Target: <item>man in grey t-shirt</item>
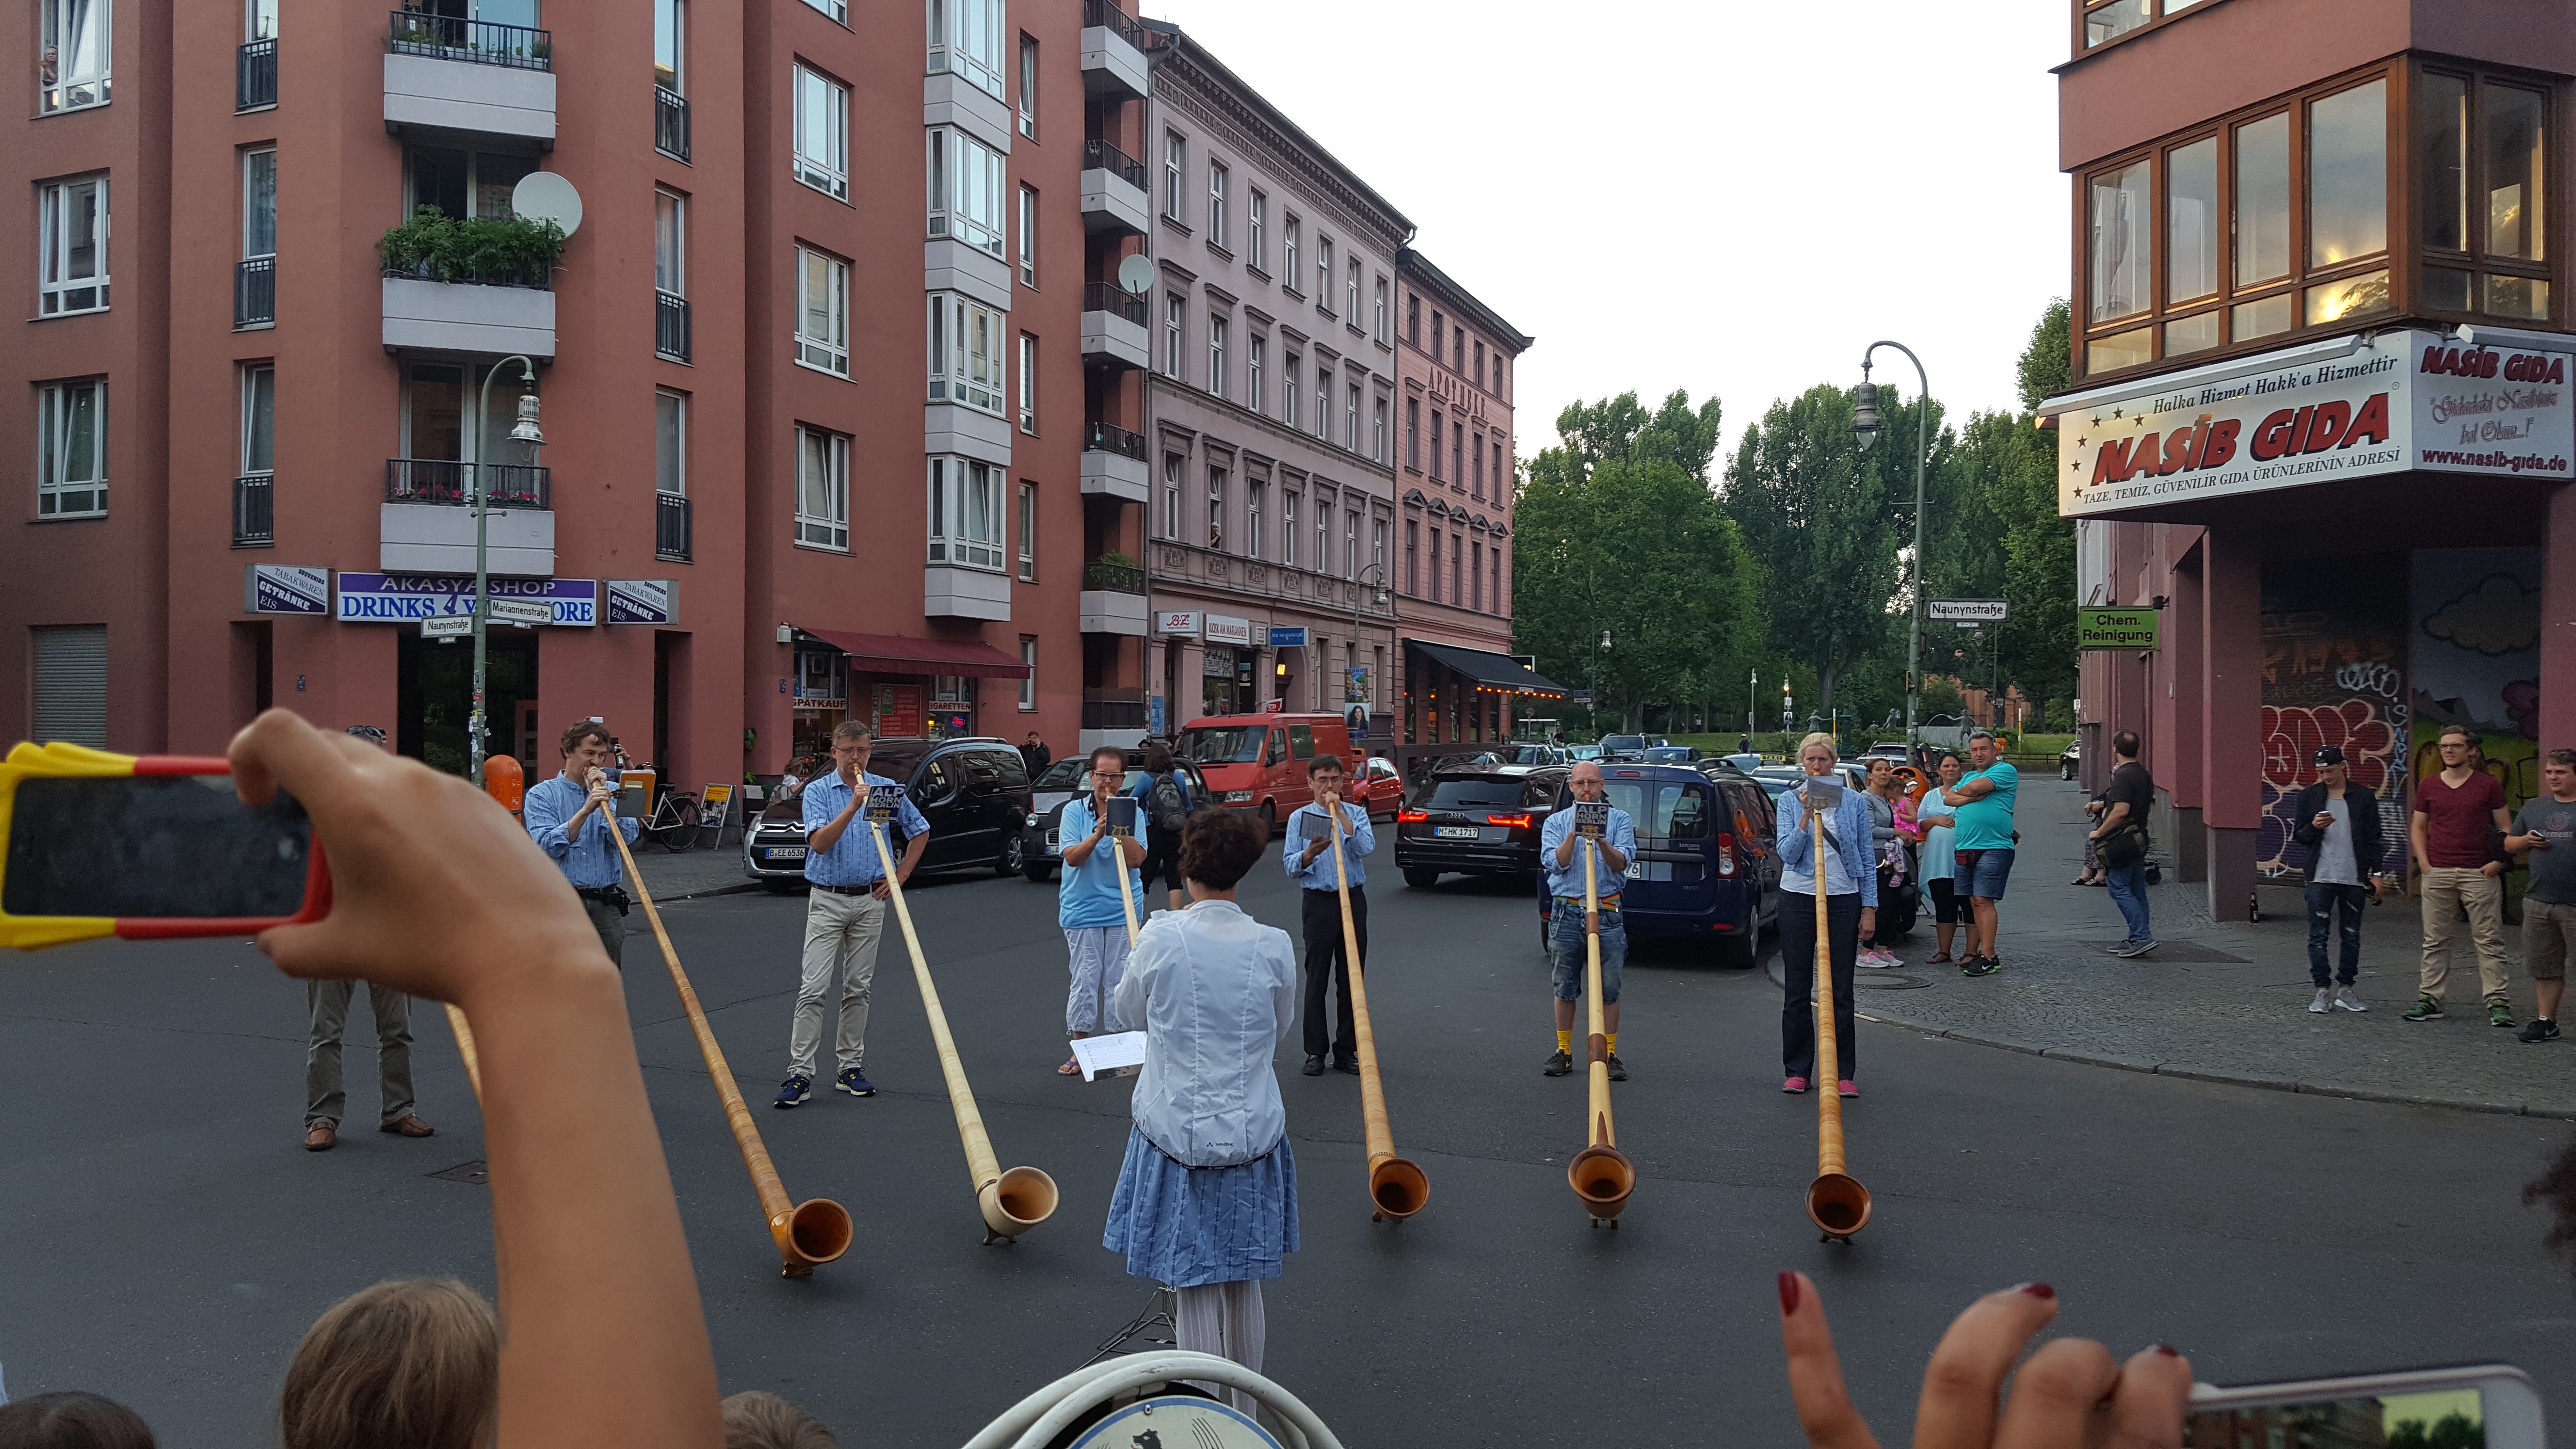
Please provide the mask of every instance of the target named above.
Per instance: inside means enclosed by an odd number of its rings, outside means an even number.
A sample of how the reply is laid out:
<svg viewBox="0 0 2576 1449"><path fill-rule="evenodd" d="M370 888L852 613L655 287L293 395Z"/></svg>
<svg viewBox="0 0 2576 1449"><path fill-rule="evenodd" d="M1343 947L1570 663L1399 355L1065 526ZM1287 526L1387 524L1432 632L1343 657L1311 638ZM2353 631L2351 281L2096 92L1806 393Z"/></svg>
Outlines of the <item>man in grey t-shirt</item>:
<svg viewBox="0 0 2576 1449"><path fill-rule="evenodd" d="M2378 873L2385 851L2376 796L2365 786L2349 778L2349 765L2341 748L2329 745L2318 749L2311 760L2316 778L2293 801L2294 841L2309 852L2305 865L2309 963L2315 992L2307 1010L2320 1015L2336 1008L2356 1012L2368 1010L2356 992L2362 912L2367 901L2379 894ZM2339 969L2329 975L2329 935L2339 938Z"/></svg>
<svg viewBox="0 0 2576 1449"><path fill-rule="evenodd" d="M2541 773L2547 794L2524 803L2503 843L2507 851L2525 855L2530 873L2522 901L2525 961L2536 986L2537 1014L2517 1037L2528 1044L2555 1040L2561 1035L2554 1016L2562 995L2567 960L2576 950L2576 749L2548 750Z"/></svg>

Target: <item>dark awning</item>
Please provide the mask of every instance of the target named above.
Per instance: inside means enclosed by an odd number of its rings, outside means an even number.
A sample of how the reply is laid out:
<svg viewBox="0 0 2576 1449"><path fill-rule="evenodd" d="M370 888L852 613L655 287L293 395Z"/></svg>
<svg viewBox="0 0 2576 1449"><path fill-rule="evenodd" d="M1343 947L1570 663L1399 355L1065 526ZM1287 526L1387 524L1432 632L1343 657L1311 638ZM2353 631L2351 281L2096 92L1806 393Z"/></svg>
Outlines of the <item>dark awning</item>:
<svg viewBox="0 0 2576 1449"><path fill-rule="evenodd" d="M1508 655L1408 639L1405 646L1441 667L1457 672L1480 686L1546 698L1563 698L1565 689Z"/></svg>
<svg viewBox="0 0 2576 1449"><path fill-rule="evenodd" d="M847 653L854 671L882 673L966 676L1023 679L1031 672L1020 660L978 641L953 641L905 636L854 633L799 627L801 632Z"/></svg>

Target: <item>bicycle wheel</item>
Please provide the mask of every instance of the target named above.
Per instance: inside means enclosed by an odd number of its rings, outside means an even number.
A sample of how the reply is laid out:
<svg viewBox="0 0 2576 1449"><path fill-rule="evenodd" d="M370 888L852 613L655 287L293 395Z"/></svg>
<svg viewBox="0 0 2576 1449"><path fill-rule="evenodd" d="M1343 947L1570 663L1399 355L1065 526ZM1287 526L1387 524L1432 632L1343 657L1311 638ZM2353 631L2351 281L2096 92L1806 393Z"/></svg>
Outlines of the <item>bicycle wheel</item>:
<svg viewBox="0 0 2576 1449"><path fill-rule="evenodd" d="M700 815L697 803L693 798L683 795L673 795L665 801L672 813L674 822L664 833L662 842L666 850L672 853L680 853L690 850L696 845L700 828Z"/></svg>

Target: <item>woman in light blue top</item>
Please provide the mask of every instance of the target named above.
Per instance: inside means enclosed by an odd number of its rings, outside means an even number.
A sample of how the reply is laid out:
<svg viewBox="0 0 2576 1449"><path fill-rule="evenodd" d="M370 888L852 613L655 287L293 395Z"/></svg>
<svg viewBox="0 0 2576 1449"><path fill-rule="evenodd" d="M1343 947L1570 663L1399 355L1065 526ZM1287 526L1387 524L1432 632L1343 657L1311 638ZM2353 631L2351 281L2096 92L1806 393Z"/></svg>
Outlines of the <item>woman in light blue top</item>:
<svg viewBox="0 0 2576 1449"><path fill-rule="evenodd" d="M1954 873L1955 808L1943 802L1943 792L1955 787L1964 770L1958 754L1943 750L1936 761L1936 783L1917 803L1917 825L1921 832L1920 873L1934 908L1938 950L1925 964L1952 964L1952 936L1966 910L1955 891Z"/></svg>
<svg viewBox="0 0 2576 1449"><path fill-rule="evenodd" d="M1246 812L1205 809L1189 819L1178 859L1194 900L1189 909L1157 915L1142 931L1115 994L1116 1015L1146 1032L1146 1055L1132 1098L1133 1125L1104 1233L1104 1246L1125 1256L1129 1273L1173 1287L1177 1347L1225 1357L1258 1372L1267 1338L1259 1282L1280 1275L1285 1254L1299 1248L1295 1168L1272 1058L1294 1025L1296 965L1288 934L1254 920L1234 902L1235 885L1267 851L1267 830ZM1249 1414L1250 1398L1229 1390L1228 1398Z"/></svg>
<svg viewBox="0 0 2576 1449"><path fill-rule="evenodd" d="M1878 880L1872 850L1872 819L1866 797L1842 781L1832 736L1811 732L1800 744L1800 762L1808 780L1776 800L1776 841L1782 872L1778 935L1784 981L1782 1028L1785 1093L1806 1092L1815 1071L1817 1050L1813 1002L1818 930L1815 901L1821 892L1826 904L1825 937L1838 1052L1836 1081L1814 1083L1848 1098L1858 1096L1853 978L1858 942L1874 930ZM1817 810L1809 805L1810 793L1819 786L1839 789L1839 803ZM1820 856L1810 831L1820 814L1824 825L1824 849Z"/></svg>

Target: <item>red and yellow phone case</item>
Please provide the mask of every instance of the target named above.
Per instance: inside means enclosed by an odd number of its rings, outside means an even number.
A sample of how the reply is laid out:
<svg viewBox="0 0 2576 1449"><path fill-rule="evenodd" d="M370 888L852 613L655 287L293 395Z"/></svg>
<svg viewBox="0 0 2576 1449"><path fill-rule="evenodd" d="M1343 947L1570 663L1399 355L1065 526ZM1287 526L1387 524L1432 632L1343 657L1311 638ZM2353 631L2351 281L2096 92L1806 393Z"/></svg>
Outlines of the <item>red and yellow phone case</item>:
<svg viewBox="0 0 2576 1449"><path fill-rule="evenodd" d="M312 843L303 908L293 917L223 919L189 918L26 917L12 915L0 908L0 947L31 949L106 936L140 939L249 935L275 925L311 922L329 913L330 882L318 836ZM0 762L0 850L8 839L17 786L27 777L225 776L230 774L230 763L223 757L127 756L59 742L39 746L21 741Z"/></svg>

